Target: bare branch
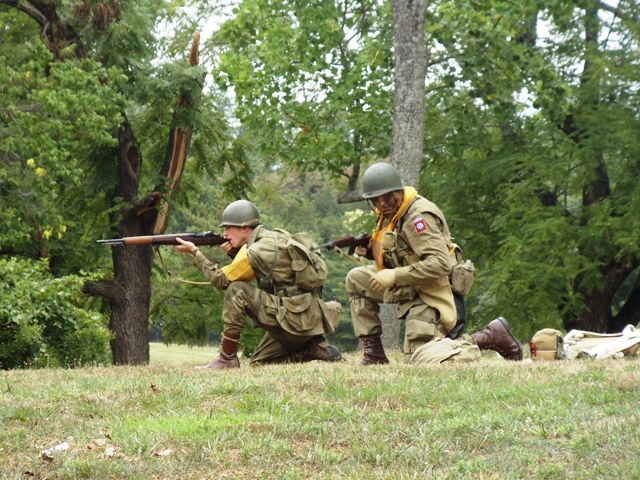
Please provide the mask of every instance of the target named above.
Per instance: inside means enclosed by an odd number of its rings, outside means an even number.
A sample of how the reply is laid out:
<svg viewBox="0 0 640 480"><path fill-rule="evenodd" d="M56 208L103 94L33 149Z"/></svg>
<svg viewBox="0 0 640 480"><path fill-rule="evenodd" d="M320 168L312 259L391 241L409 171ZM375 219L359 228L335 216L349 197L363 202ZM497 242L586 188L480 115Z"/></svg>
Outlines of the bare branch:
<svg viewBox="0 0 640 480"><path fill-rule="evenodd" d="M14 8L25 13L33 19L44 29L47 27L48 23L47 19L38 9L31 5L23 3L18 0L0 0L0 4L4 4Z"/></svg>

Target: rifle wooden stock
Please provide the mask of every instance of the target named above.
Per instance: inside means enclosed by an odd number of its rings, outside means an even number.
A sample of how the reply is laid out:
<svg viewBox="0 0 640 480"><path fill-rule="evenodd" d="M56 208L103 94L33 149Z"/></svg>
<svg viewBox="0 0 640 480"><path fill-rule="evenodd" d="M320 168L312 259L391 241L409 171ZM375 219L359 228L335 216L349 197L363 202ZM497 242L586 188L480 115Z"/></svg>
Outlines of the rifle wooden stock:
<svg viewBox="0 0 640 480"><path fill-rule="evenodd" d="M208 246L221 245L227 241L224 237L211 231L200 233L182 233L163 235L155 235L127 237L116 239L111 239L97 240L97 243L107 245L144 245L148 244L153 245L179 245L178 238L192 243L197 246Z"/></svg>

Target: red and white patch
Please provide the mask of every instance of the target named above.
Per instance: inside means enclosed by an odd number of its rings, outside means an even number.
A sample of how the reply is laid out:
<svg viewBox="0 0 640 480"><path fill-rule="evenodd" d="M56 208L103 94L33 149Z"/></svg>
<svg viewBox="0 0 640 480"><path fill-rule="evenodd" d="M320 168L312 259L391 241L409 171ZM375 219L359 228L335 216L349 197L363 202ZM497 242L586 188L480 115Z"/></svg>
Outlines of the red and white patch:
<svg viewBox="0 0 640 480"><path fill-rule="evenodd" d="M413 224L415 229L418 234L427 230L427 226L425 221L422 217L418 217L414 219Z"/></svg>

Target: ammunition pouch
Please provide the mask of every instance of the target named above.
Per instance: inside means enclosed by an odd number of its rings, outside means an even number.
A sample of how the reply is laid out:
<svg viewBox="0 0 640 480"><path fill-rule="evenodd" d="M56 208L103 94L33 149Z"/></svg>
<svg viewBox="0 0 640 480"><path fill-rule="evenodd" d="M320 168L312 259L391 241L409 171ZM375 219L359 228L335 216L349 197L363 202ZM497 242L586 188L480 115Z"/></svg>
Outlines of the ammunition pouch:
<svg viewBox="0 0 640 480"><path fill-rule="evenodd" d="M469 260L465 260L467 261L454 265L451 276L451 287L453 291L465 297L469 292L475 280L475 265Z"/></svg>
<svg viewBox="0 0 640 480"><path fill-rule="evenodd" d="M275 290L273 282L273 279L271 275L267 276L258 280L258 288L270 294L275 294Z"/></svg>
<svg viewBox="0 0 640 480"><path fill-rule="evenodd" d="M531 359L544 360L558 360L563 358L563 337L561 332L557 330L549 328L547 328L537 332L533 337L530 343L531 355Z"/></svg>

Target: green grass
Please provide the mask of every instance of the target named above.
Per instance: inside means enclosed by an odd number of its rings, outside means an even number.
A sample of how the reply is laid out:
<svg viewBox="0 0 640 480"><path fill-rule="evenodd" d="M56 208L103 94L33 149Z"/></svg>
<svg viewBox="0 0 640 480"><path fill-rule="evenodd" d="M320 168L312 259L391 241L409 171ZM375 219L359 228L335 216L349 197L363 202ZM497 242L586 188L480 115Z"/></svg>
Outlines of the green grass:
<svg viewBox="0 0 640 480"><path fill-rule="evenodd" d="M192 368L213 358L217 350L153 345L149 367L96 367L73 370L45 370L6 371L0 372L0 478L23 479L311 479L349 478L358 479L460 478L479 479L640 479L640 407L640 364L638 360L514 363L488 357L470 365L404 366L395 352L390 366L358 368L359 354L347 354L345 363L248 367L227 371L203 371ZM43 459L42 451L66 441L71 447Z"/></svg>
<svg viewBox="0 0 640 480"><path fill-rule="evenodd" d="M153 364L157 363L178 365L191 363L196 364L206 364L215 358L218 353L218 347L192 347L181 345L168 345L152 342L150 345L150 362Z"/></svg>

